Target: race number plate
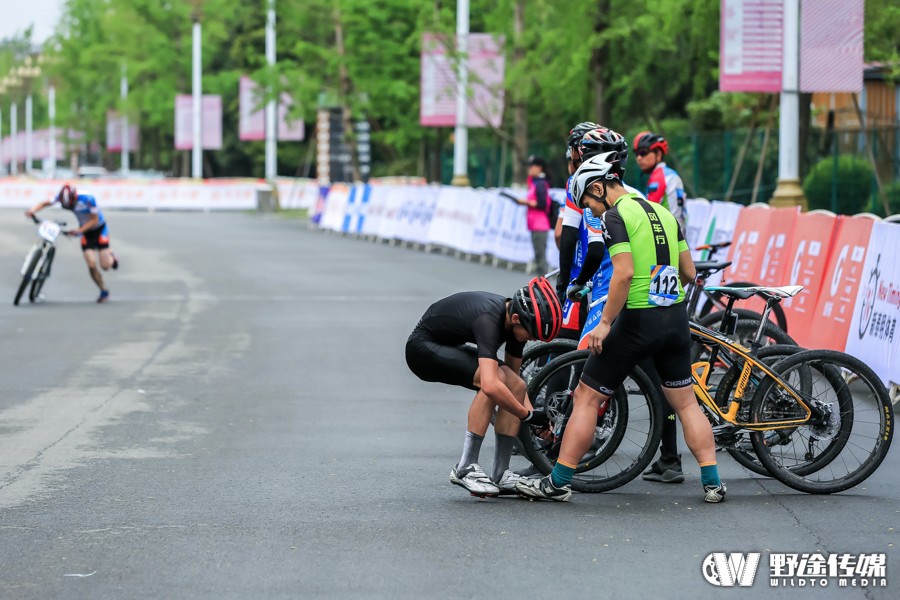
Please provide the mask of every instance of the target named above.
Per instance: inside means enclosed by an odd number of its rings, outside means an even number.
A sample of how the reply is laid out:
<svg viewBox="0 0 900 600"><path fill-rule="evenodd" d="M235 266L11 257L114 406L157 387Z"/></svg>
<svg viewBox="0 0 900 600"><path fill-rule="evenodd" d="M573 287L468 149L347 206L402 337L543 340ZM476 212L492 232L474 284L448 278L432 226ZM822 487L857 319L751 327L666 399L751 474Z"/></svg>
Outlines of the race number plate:
<svg viewBox="0 0 900 600"><path fill-rule="evenodd" d="M38 234L44 240L52 243L56 240L61 230L60 226L50 221L42 221L39 227Z"/></svg>
<svg viewBox="0 0 900 600"><path fill-rule="evenodd" d="M651 305L658 306L671 306L677 301L679 293L678 278L678 273L675 267L670 265L653 265L651 268L651 280L648 301Z"/></svg>

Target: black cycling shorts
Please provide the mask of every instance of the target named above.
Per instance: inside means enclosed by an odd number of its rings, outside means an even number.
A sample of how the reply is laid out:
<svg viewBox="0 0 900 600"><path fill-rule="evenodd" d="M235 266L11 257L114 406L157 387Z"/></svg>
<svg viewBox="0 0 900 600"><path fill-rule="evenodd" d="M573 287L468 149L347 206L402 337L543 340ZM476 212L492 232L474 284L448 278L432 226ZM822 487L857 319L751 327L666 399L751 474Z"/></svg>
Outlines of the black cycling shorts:
<svg viewBox="0 0 900 600"><path fill-rule="evenodd" d="M425 333L415 330L410 336L406 345L406 358L407 364L412 372L423 381L432 382L438 382L458 386L477 391L478 389L474 384L474 377L479 365L477 347L470 345L451 346L438 343Z"/></svg>
<svg viewBox="0 0 900 600"><path fill-rule="evenodd" d="M586 363L581 380L587 385L605 395L612 395L613 391L621 385L633 367L644 359L649 358L655 367L663 386L667 388L680 388L692 385L690 356L691 342L688 318L684 304L680 303L672 306L637 309L624 309L617 318L603 344L603 351L600 355L591 354Z"/></svg>
<svg viewBox="0 0 900 600"><path fill-rule="evenodd" d="M81 239L82 251L92 250L101 250L109 248L109 233L106 223L102 223L93 229L83 233Z"/></svg>

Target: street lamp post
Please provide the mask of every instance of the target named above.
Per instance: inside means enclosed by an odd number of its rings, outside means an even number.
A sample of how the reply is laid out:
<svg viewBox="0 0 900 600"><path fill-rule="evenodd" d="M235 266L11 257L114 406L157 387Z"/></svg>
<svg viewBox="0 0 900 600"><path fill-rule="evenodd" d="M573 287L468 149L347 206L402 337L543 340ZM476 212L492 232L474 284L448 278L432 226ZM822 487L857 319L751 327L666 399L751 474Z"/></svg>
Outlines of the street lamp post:
<svg viewBox="0 0 900 600"><path fill-rule="evenodd" d="M202 178L202 63L201 10L200 6L201 2L197 1L192 15L193 21L193 61L192 84L192 110L193 116L192 123L193 127L192 162L192 177L196 179Z"/></svg>
<svg viewBox="0 0 900 600"><path fill-rule="evenodd" d="M31 56L27 56L24 61L24 64L17 69L18 78L23 82L26 94L25 105L25 124L26 128L25 147L25 173L31 175L33 167L33 110L32 81L36 78L40 76L41 70L40 66L33 60Z"/></svg>
<svg viewBox="0 0 900 600"><path fill-rule="evenodd" d="M454 135L454 166L452 184L460 186L469 186L469 180L467 170L468 148L467 125L467 88L468 78L467 51L469 28L469 0L457 0L457 52L458 56L456 100L456 121Z"/></svg>
<svg viewBox="0 0 900 600"><path fill-rule="evenodd" d="M276 144L277 128L276 118L277 112L275 99L271 97L274 89L270 86L269 91L270 97L265 108L266 133L265 150L265 175L267 180L273 181L277 175L277 148ZM267 63L270 69L274 69L276 60L275 27L276 16L275 11L275 0L268 0L265 46Z"/></svg>
<svg viewBox="0 0 900 600"><path fill-rule="evenodd" d="M780 207L787 206L801 206L806 210L807 202L800 184L799 171L799 68L800 0L785 0L783 19L783 53L782 90L780 98L779 141L779 170L777 186L769 205Z"/></svg>
<svg viewBox="0 0 900 600"><path fill-rule="evenodd" d="M17 124L17 104L14 100L11 104L10 121L11 148L10 165L10 174L14 176L18 174Z"/></svg>

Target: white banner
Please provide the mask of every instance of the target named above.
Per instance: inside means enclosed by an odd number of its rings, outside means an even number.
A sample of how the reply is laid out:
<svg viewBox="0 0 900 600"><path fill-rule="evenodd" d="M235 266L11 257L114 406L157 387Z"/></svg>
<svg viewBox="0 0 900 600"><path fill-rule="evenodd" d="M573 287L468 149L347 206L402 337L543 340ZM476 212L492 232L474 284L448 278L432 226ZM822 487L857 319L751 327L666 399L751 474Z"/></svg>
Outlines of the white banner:
<svg viewBox="0 0 900 600"><path fill-rule="evenodd" d="M900 225L877 221L873 226L846 345L846 351L867 363L886 382L900 383L900 332L897 327L900 316L900 263L897 259L900 254Z"/></svg>
<svg viewBox="0 0 900 600"><path fill-rule="evenodd" d="M124 209L199 210L250 210L257 208L256 193L259 183L255 181L223 181L193 183L174 180L143 182L79 180L76 184L79 193L89 193L95 197L101 209ZM23 181L8 179L0 181L0 207L28 208L44 200L52 199L66 181Z"/></svg>

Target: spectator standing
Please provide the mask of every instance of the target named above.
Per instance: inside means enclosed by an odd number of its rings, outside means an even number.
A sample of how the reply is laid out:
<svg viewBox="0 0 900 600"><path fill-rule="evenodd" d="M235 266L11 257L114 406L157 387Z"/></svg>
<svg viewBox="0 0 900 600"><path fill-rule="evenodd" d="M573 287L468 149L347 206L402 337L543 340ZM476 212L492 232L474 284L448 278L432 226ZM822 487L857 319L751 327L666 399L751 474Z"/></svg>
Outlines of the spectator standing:
<svg viewBox="0 0 900 600"><path fill-rule="evenodd" d="M541 276L549 271L549 267L546 257L548 233L551 228L550 217L551 208L550 204L549 185L545 172L546 166L542 157L532 156L528 160L527 195L525 199L516 199L518 203L527 206L527 226L531 234L535 258L536 273Z"/></svg>

